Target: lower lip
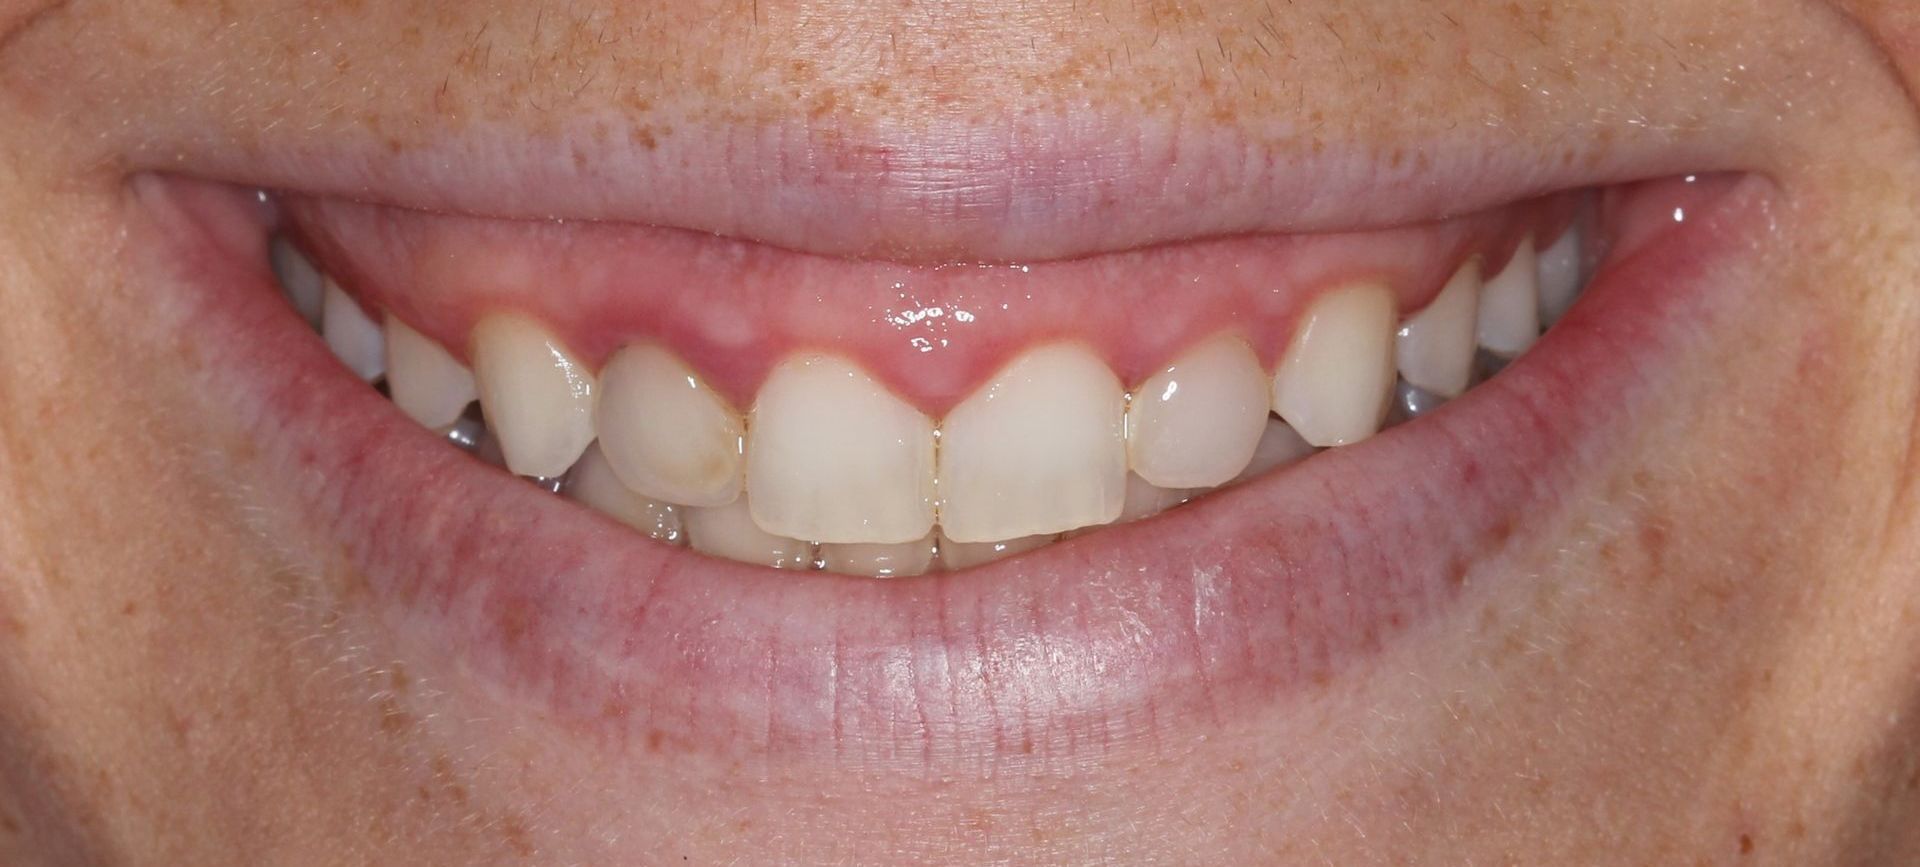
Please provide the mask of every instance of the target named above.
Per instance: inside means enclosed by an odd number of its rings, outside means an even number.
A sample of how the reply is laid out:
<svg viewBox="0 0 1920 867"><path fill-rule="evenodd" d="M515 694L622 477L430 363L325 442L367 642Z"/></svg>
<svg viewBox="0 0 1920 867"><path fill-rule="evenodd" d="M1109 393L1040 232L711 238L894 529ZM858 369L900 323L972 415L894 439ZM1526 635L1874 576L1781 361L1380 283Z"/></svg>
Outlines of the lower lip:
<svg viewBox="0 0 1920 867"><path fill-rule="evenodd" d="M890 582L774 572L713 560L653 542L476 462L412 423L336 364L267 282L263 255L235 256L233 220L220 230L158 183L135 186L149 217L129 252L173 277L168 307L212 359L200 389L214 415L241 419L264 456L268 489L290 492L284 507L338 542L365 588L347 604L367 605L402 654L495 701L517 703L589 737L724 755L887 763L915 757L984 763L1033 750L1036 740L1076 731L1104 741L1158 736L1168 729L1263 710L1346 673L1420 627L1444 623L1465 597L1514 581L1501 556L1545 522L1655 390L1658 374L1736 289L1737 254L1765 230L1772 186L1747 177L1604 271L1571 314L1507 372L1420 421L1147 521L1089 535L973 571Z"/></svg>

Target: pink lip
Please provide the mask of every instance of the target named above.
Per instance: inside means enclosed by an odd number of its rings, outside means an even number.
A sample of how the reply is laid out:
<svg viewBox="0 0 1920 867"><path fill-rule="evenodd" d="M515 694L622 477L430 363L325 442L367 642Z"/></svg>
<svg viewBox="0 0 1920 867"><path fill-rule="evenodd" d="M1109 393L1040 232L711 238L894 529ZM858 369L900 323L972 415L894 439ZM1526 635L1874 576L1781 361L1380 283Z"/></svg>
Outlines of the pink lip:
<svg viewBox="0 0 1920 867"><path fill-rule="evenodd" d="M1608 266L1574 312L1506 373L1420 421L1146 522L1104 531L975 571L888 582L768 572L661 546L479 464L419 428L338 367L267 284L263 253L237 258L196 206L148 177L135 183L151 231L130 248L146 267L178 276L180 327L196 329L213 361L202 391L217 410L243 419L308 521L338 541L366 583L365 600L405 652L437 661L466 685L613 744L676 746L721 755L886 765L942 759L956 768L1037 753L1041 758L1268 706L1306 685L1331 679L1417 629L1443 622L1469 594L1513 580L1500 561L1603 456L1669 362L1733 289L1737 255L1765 230L1773 187L1759 178L1672 188L1687 217Z"/></svg>

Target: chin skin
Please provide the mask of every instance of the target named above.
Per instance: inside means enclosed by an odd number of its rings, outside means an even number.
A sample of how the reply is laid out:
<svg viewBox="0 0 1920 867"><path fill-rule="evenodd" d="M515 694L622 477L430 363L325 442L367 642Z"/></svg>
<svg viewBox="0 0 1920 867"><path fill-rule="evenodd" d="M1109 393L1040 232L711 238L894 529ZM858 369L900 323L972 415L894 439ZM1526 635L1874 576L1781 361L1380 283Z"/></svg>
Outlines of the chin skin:
<svg viewBox="0 0 1920 867"><path fill-rule="evenodd" d="M367 80L429 76L430 58L461 56L478 14L463 6L367 4L336 32L409 34L410 52L307 48L292 10L255 37L207 38L215 10L162 12L150 38L99 28L129 52L53 63L33 29L63 26L59 13L0 8L0 115L29 119L0 126L0 859L3 863L1231 863L1677 863L1896 864L1920 842L1920 368L1920 124L1920 19L1897 2L1844 4L1843 11L1780 0L1777 25L1709 3L1562 4L1583 56L1638 57L1632 26L1670 26L1697 39L1684 54L1707 80L1738 67L1757 77L1693 112L1767 112L1738 161L1782 191L1771 231L1737 265L1747 284L1663 368L1658 391L1617 438L1588 454L1557 518L1485 553L1481 568L1508 577L1324 681L1254 709L1085 750L1043 732L1033 747L1072 759L979 765L749 762L668 739L611 746L398 645L336 541L294 516L247 419L201 411L210 353L167 329L126 249L140 210L124 184L126 168L166 164L127 124L152 124L168 143L218 109L151 109L222 76L337 68L320 126L363 124L410 148L405 99L348 101ZM641 4L606 4L627 48L567 31L498 61L513 86L474 85L462 117L538 118L516 107L572 89L614 112L643 55L678 70L717 66L679 91L633 95L690 116L750 92L747 111L787 112L827 93L843 94L824 110L911 127L920 109L1011 97L1036 110L1079 91L997 32L1032 33L1036 54L1058 59L1151 42L1152 21L1114 13L1108 35L1059 10L1021 18L973 3L985 58L966 75L906 67L881 91L866 49L826 33L884 33L913 22L835 4L811 38L750 54ZM1336 109L1356 91L1318 34L1380 45L1348 73L1424 87L1390 59L1432 50L1418 29L1328 4L1300 4L1277 22L1301 57L1179 71L1169 95L1237 119ZM1522 140L1556 110L1618 113L1642 84L1619 64L1574 109L1531 108L1523 76L1423 94L1439 117L1503 117ZM1519 35L1551 18L1453 3L1484 30L1484 51L1542 52ZM223 161L279 146L285 94L268 94L245 115L254 142L199 141ZM1212 4L1162 9L1169 39L1191 40L1247 10ZM1298 101L1218 83L1235 71L1304 81ZM1142 80L1117 73L1084 98L1115 102ZM558 72L598 65L609 74L547 90ZM1378 113L1356 112L1361 134L1395 135ZM805 68L812 84L768 77Z"/></svg>

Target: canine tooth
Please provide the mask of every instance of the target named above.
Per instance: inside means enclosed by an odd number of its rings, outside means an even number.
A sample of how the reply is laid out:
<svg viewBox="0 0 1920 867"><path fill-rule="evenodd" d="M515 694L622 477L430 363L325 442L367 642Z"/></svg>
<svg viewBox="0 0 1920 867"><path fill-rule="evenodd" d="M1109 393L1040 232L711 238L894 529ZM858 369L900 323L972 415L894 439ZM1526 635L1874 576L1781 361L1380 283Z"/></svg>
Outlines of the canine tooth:
<svg viewBox="0 0 1920 867"><path fill-rule="evenodd" d="M1542 327L1551 326L1563 316L1576 300L1580 289L1582 249L1580 228L1576 225L1567 229L1552 245L1538 254L1539 314Z"/></svg>
<svg viewBox="0 0 1920 867"><path fill-rule="evenodd" d="M1500 273L1485 283L1478 312L1477 337L1480 346L1505 357L1517 356L1530 347L1539 335L1539 294L1536 256L1531 238L1520 243L1508 264Z"/></svg>
<svg viewBox="0 0 1920 867"><path fill-rule="evenodd" d="M598 419L600 440L611 467L629 488L659 500L712 509L737 500L742 488L744 422L738 413L673 353L655 344L640 344L620 350L602 372Z"/></svg>
<svg viewBox="0 0 1920 867"><path fill-rule="evenodd" d="M594 375L540 325L518 315L498 314L484 318L474 330L472 355L480 399L490 431L498 439L507 467L518 475L543 478L561 477L594 439Z"/></svg>
<svg viewBox="0 0 1920 867"><path fill-rule="evenodd" d="M333 281L326 279L322 315L322 332L325 340L337 358L364 380L371 382L380 378L385 368L384 340L381 325L368 316L362 308Z"/></svg>
<svg viewBox="0 0 1920 867"><path fill-rule="evenodd" d="M1125 523L1151 517L1183 504L1204 491L1195 489L1174 489L1157 486L1138 475L1129 475L1125 503L1118 523Z"/></svg>
<svg viewBox="0 0 1920 867"><path fill-rule="evenodd" d="M310 325L317 328L321 323L325 285L325 279L309 259L284 237L276 237L270 247L270 261L279 285L292 302L294 307Z"/></svg>
<svg viewBox="0 0 1920 867"><path fill-rule="evenodd" d="M775 369L762 387L748 423L746 485L754 517L763 529L778 535L836 543L901 544L927 538L935 520L935 442L933 422L897 398L857 366L841 358L815 355L790 359Z"/></svg>
<svg viewBox="0 0 1920 867"><path fill-rule="evenodd" d="M1304 313L1273 381L1273 409L1307 441L1317 446L1340 446L1362 441L1378 431L1386 413L1395 375L1394 357L1395 299L1390 289L1378 284L1360 283L1324 294Z"/></svg>
<svg viewBox="0 0 1920 867"><path fill-rule="evenodd" d="M477 386L473 374L445 349L397 318L389 318L386 335L387 379L391 399L407 415L427 428L441 429L457 421L470 403L477 399Z"/></svg>
<svg viewBox="0 0 1920 867"><path fill-rule="evenodd" d="M931 568L935 552L935 541L930 537L911 542L895 544L854 543L850 544L823 544L819 546L819 557L826 571L844 574L872 577L907 577L923 574Z"/></svg>
<svg viewBox="0 0 1920 867"><path fill-rule="evenodd" d="M1268 415L1268 379L1252 349L1238 337L1220 337L1193 349L1150 379L1136 392L1128 411L1127 437L1131 468L1141 478L1163 488L1198 488L1222 485L1244 469L1256 449Z"/></svg>
<svg viewBox="0 0 1920 867"><path fill-rule="evenodd" d="M685 537L679 510L671 504L661 503L627 489L613 473L600 449L596 446L589 448L567 477L564 492L567 496L578 501L658 540L676 543L683 542Z"/></svg>
<svg viewBox="0 0 1920 867"><path fill-rule="evenodd" d="M1253 479L1312 455L1317 450L1288 425L1277 418L1270 418L1252 460L1234 481L1241 482Z"/></svg>
<svg viewBox="0 0 1920 867"><path fill-rule="evenodd" d="M1058 532L1114 521L1123 509L1128 461L1124 435L1125 395L1119 382L1105 364L1083 347L1056 345L1032 350L1002 370L993 381L951 410L943 425L939 449L940 523L947 538L963 542L990 542Z"/></svg>
<svg viewBox="0 0 1920 867"><path fill-rule="evenodd" d="M1428 306L1403 324L1397 333L1396 352L1398 370L1403 378L1425 390L1451 397L1463 393L1471 383L1476 345L1477 316L1482 284L1479 261L1474 259L1462 265Z"/></svg>
<svg viewBox="0 0 1920 867"><path fill-rule="evenodd" d="M813 546L807 542L768 534L753 520L746 498L740 497L730 504L713 508L690 508L685 511L683 522L690 546L711 556L780 569L811 570L814 564Z"/></svg>
<svg viewBox="0 0 1920 867"><path fill-rule="evenodd" d="M1053 542L1055 538L1049 534L1002 541L966 543L953 541L942 534L939 538L939 566L946 571L958 571L983 565L1043 547Z"/></svg>

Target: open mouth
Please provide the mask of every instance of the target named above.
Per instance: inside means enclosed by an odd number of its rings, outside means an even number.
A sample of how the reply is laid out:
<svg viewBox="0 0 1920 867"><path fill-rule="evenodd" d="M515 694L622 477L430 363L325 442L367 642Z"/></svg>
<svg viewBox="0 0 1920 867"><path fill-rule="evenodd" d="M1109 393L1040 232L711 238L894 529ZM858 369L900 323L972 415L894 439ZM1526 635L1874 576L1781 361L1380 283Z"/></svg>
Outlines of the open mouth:
<svg viewBox="0 0 1920 867"><path fill-rule="evenodd" d="M861 751L880 761L907 752L1004 750L1063 724L1116 738L1180 707L1217 715L1327 677L1449 611L1478 581L1497 580L1507 540L1542 522L1657 377L1658 360L1706 316L1720 264L1764 225L1768 183L1724 173L1584 188L1384 229L1213 237L1026 261L848 257L702 233L611 222L487 218L144 174L132 187L160 230L156 261L197 289L193 316L226 324L219 354L274 457L333 536L399 641L548 716L618 738L674 739L719 750Z"/></svg>

